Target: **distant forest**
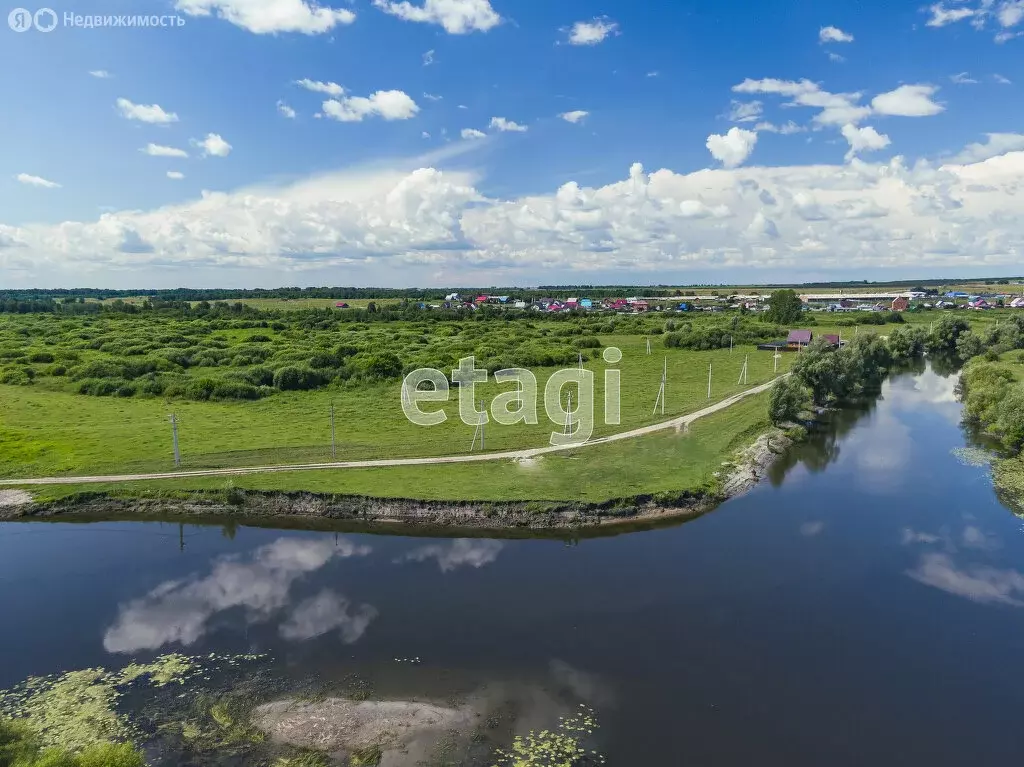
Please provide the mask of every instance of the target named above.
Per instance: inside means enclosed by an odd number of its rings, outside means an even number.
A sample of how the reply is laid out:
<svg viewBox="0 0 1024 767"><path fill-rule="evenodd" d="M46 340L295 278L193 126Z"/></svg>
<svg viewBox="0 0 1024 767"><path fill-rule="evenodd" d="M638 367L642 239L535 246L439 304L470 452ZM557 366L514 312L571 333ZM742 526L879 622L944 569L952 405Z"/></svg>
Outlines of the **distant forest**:
<svg viewBox="0 0 1024 767"><path fill-rule="evenodd" d="M463 296L490 295L508 295L528 299L582 296L597 298L654 295L665 296L682 295L689 290L748 290L763 291L783 287L810 289L842 289L878 286L911 288L967 284L1005 285L1024 277L977 278L877 281L813 282L796 284L731 285L727 284L671 285L566 285L523 288L519 287L406 288L402 289L367 287L285 287L270 289L194 289L184 288L153 290L142 289L120 290L88 288L0 290L0 301L11 300L21 302L87 299L101 300L134 297L146 297L165 302L220 301L254 299L411 299L439 301L454 291Z"/></svg>

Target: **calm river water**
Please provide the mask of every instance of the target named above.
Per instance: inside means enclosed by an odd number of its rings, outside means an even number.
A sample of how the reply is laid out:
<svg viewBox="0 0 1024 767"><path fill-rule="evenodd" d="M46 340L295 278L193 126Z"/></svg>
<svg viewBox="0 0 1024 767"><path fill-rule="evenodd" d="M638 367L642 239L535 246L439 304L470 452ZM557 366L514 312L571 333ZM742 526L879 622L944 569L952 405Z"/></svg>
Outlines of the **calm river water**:
<svg viewBox="0 0 1024 767"><path fill-rule="evenodd" d="M263 529L184 526L163 523L0 524L0 688L30 676L89 666L116 667L165 652L268 653L280 674L330 680L359 677L375 697L441 698L473 690L518 691L522 726L549 726L544 701L586 701L601 721L596 742L611 765L814 766L1012 764L1024 757L1024 535L1021 522L996 499L985 469L953 451L966 445L952 378L929 371L892 378L871 408L842 414L831 428L776 469L771 482L701 518L672 528L567 542L552 540L451 539Z"/></svg>

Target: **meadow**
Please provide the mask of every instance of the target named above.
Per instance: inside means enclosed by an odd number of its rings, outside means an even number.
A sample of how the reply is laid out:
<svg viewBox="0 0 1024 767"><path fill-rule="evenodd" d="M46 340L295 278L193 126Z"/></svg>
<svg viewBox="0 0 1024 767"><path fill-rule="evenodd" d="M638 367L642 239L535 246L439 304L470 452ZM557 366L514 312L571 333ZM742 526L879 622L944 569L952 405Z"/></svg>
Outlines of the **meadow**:
<svg viewBox="0 0 1024 767"><path fill-rule="evenodd" d="M411 424L402 413L401 376L418 367L432 367L450 373L462 357L474 355L478 368L526 367L537 376L540 403L547 380L558 368L582 366L594 373L595 436L602 436L692 412L787 371L797 355L757 351L757 342L784 337L788 328L768 324L758 316L729 313L618 315L598 313L549 316L516 312L422 312L407 308L369 312L365 309L285 312L232 305L188 305L82 315L0 313L0 478L154 472L174 470L170 414L176 418L182 470L469 453L476 429L459 418L458 389L453 388L448 402L424 404L424 411L443 410L448 420L431 428ZM706 425L678 443L665 435L587 449L587 454L545 457L548 475L502 464L260 475L244 478L245 487L303 488L374 494L467 495L466 487L489 487L487 498L617 497L630 491L667 485L656 478L659 464L677 489L706 481L713 464L720 464L735 436L765 421L763 397L759 409L743 402L706 422L730 424L719 434ZM549 421L540 407L538 424L503 426L492 420L485 427L487 453L548 445L553 432L561 434L565 423ZM863 317L812 314L800 319L817 333L884 333L889 326L862 328ZM620 423L604 422L605 370L620 370ZM488 403L511 387L491 380L476 387L476 399ZM931 325L939 312L906 313L906 324ZM1004 311L971 315L978 326L996 323ZM665 408L654 408L663 370L667 370ZM621 350L622 361L609 365L602 355L610 346ZM223 486L223 480L197 481L199 485ZM593 490L576 490L584 478ZM708 366L712 368L710 400L708 396Z"/></svg>

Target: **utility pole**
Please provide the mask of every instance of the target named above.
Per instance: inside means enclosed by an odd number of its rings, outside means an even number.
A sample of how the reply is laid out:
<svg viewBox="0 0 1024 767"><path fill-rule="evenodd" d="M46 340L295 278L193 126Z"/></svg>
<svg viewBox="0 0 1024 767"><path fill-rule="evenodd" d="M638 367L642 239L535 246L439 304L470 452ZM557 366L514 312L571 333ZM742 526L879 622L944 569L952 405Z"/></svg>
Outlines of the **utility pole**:
<svg viewBox="0 0 1024 767"><path fill-rule="evenodd" d="M778 373L778 363L781 356L780 352L777 349L773 355L774 359L774 373Z"/></svg>
<svg viewBox="0 0 1024 767"><path fill-rule="evenodd" d="M170 420L172 427L172 432L173 448L175 467L180 467L180 456L177 425L175 413L170 415Z"/></svg>
<svg viewBox="0 0 1024 767"><path fill-rule="evenodd" d="M331 437L332 456L332 460L336 460L336 451L335 428L335 413L334 404L332 400L330 411Z"/></svg>
<svg viewBox="0 0 1024 767"><path fill-rule="evenodd" d="M485 443L485 437L484 428L487 418L487 414L484 408L483 400L481 398L479 405L481 410L478 414L478 423L475 430L471 444L470 452L473 452L478 434L480 439L480 449L484 451Z"/></svg>
<svg viewBox="0 0 1024 767"><path fill-rule="evenodd" d="M730 354L732 354L733 350L733 337L734 336L730 335Z"/></svg>
<svg viewBox="0 0 1024 767"><path fill-rule="evenodd" d="M647 355L651 355L651 346L650 339L649 337L645 339L646 341L646 351Z"/></svg>
<svg viewBox="0 0 1024 767"><path fill-rule="evenodd" d="M572 393L570 389L568 394L568 398L566 410L566 414L563 432L563 435L568 436L572 435Z"/></svg>
<svg viewBox="0 0 1024 767"><path fill-rule="evenodd" d="M709 370L708 383L707 398L711 400L712 384L712 363L709 362Z"/></svg>
<svg viewBox="0 0 1024 767"><path fill-rule="evenodd" d="M746 385L747 381L748 359L747 355L745 355L744 363L743 364L738 381L738 385L742 384Z"/></svg>
<svg viewBox="0 0 1024 767"><path fill-rule="evenodd" d="M663 375L661 381L659 390L654 409L652 414L657 414L660 403L661 414L663 415L665 411L666 388L667 380L667 356L664 360L663 369Z"/></svg>

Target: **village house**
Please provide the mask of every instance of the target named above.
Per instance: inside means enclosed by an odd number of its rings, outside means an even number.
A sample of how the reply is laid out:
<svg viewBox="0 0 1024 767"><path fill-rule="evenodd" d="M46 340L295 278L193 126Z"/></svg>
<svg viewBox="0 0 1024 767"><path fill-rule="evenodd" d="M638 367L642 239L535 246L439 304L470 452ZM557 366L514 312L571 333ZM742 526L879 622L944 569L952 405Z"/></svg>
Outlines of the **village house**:
<svg viewBox="0 0 1024 767"><path fill-rule="evenodd" d="M897 312L901 312L906 311L909 307L909 300L905 297L896 297L891 303L890 311Z"/></svg>
<svg viewBox="0 0 1024 767"><path fill-rule="evenodd" d="M788 350L799 350L809 344L813 339L813 333L809 330L791 330L788 336L786 342Z"/></svg>

